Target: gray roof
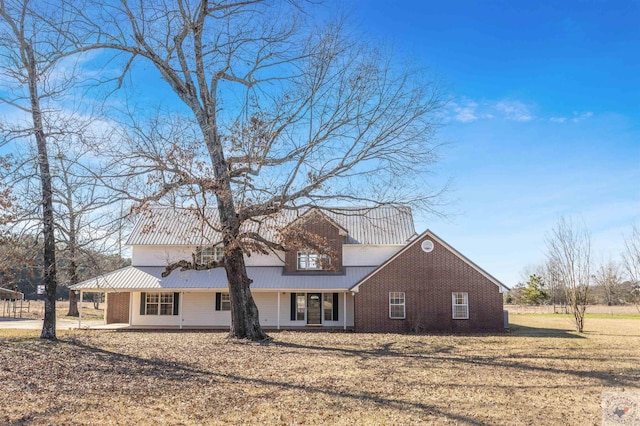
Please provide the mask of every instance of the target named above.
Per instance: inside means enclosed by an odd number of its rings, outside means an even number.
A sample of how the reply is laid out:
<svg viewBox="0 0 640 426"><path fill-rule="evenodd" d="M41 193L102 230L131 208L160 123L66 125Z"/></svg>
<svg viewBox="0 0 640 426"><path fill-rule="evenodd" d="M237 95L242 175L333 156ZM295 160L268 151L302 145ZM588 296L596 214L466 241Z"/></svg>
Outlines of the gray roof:
<svg viewBox="0 0 640 426"><path fill-rule="evenodd" d="M217 209L206 209L206 217L209 224L204 225L193 212L187 209L155 208L141 214L127 242L128 245L198 245L215 244L221 241L220 233L215 229L219 222ZM391 245L404 245L416 235L410 209L387 206L372 208L321 208L322 212L348 232L346 244ZM244 230L259 233L262 237L272 241L277 241L278 231L310 210L285 210L271 217L245 223Z"/></svg>
<svg viewBox="0 0 640 426"><path fill-rule="evenodd" d="M152 290L227 289L227 279L223 268L200 271L189 270L185 271L175 270L168 277L162 278L161 274L166 268L161 266L149 267L139 267L129 266L85 281L70 287L75 290L91 290L95 291ZM252 290L347 290L373 271L377 267L345 267L345 274L303 275L299 274L285 275L281 266L273 267L247 267L248 276L253 280Z"/></svg>
<svg viewBox="0 0 640 426"><path fill-rule="evenodd" d="M23 294L20 292L4 288L0 288L0 300L18 299L19 300L23 298Z"/></svg>

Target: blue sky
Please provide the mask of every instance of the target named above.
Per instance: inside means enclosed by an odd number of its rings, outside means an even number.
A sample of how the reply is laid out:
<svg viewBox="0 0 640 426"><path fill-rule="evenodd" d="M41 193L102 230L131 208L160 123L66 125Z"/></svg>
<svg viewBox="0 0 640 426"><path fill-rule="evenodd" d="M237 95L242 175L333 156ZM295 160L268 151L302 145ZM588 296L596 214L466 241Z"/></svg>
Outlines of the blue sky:
<svg viewBox="0 0 640 426"><path fill-rule="evenodd" d="M453 1L449 2L368 0L349 3L351 14L363 32L392 44L398 52L414 57L444 80L452 98L440 137L449 144L442 151L443 157L437 167L437 179L453 178L445 220L416 212L418 232L428 227L510 287L519 281L526 266L544 261L545 237L561 215L582 219L591 231L595 262L619 258L625 234L629 234L633 222L640 225L640 24L640 2L634 1Z"/></svg>
<svg viewBox="0 0 640 426"><path fill-rule="evenodd" d="M633 223L640 225L640 24L640 1L420 1L346 0L319 6L345 8L358 29L373 40L392 45L400 55L413 57L442 80L451 98L439 138L448 144L441 150L442 160L435 166L435 184L452 179L445 219L415 211L417 231L430 229L510 287L517 283L526 267L544 261L545 236L562 215L582 219L591 231L595 258L599 263L610 258L618 260L623 244L623 234L629 234ZM149 83L138 87L134 98L139 105L151 100L166 106L176 106L175 95L162 83L148 84L160 79L148 64L140 63L134 67Z"/></svg>

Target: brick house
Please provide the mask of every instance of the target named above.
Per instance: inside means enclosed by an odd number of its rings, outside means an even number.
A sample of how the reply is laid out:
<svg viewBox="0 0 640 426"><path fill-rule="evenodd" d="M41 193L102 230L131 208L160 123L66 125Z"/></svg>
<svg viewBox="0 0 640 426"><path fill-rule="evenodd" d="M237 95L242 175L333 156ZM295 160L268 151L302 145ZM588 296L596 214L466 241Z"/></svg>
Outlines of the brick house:
<svg viewBox="0 0 640 426"><path fill-rule="evenodd" d="M509 289L430 231L416 235L410 210L406 208L378 207L374 208L314 208L301 212L287 212L252 225L265 238L278 239L278 230L290 227L318 236L323 243L323 252L301 249L249 256L245 258L253 296L259 310L261 324L266 329L346 329L361 332L411 332L444 331L455 332L494 331L503 329L502 292ZM127 323L131 327L189 328L193 327L224 328L230 325L230 302L224 269L175 271L165 278L161 276L167 265L176 261L196 257L202 261L220 258L223 254L219 235L210 228L205 229L186 211L156 209L140 218L127 242L132 248L132 265L72 286L77 291L104 292L106 296L106 323ZM211 210L209 220L215 224L217 212Z"/></svg>

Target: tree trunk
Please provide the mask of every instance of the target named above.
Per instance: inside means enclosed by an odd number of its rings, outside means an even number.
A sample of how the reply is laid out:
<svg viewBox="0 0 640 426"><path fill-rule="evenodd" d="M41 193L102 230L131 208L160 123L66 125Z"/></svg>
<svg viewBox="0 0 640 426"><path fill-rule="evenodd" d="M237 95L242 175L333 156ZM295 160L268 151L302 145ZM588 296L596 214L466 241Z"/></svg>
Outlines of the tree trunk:
<svg viewBox="0 0 640 426"><path fill-rule="evenodd" d="M269 338L262 329L259 320L258 310L250 290L251 281L247 275L242 248L238 246L238 237L240 233L240 223L235 208L228 168L222 145L217 133L215 102L208 114L208 120L200 122L214 171L219 187L216 192L217 206L222 227L223 242L225 249L225 266L231 302L231 324L230 337L234 338L261 341Z"/></svg>
<svg viewBox="0 0 640 426"><path fill-rule="evenodd" d="M259 322L259 312L251 293L250 288L251 281L247 275L242 250L237 247L226 259L226 263L225 268L227 276L231 301L231 314L232 322L229 337L243 339L248 339L256 341L261 341L269 338L262 329Z"/></svg>
<svg viewBox="0 0 640 426"><path fill-rule="evenodd" d="M27 56L27 67L32 119L34 127L33 129L38 151L38 161L42 191L43 223L44 249L44 258L45 308L43 325L40 338L45 339L56 340L56 297L57 285L55 251L54 221L52 197L52 182L49 165L46 138L44 130L37 86L38 79L34 54L31 46L26 42L23 47Z"/></svg>
<svg viewBox="0 0 640 426"><path fill-rule="evenodd" d="M70 289L69 296L69 309L67 313L67 316L79 317L79 314L77 296L75 291L71 290Z"/></svg>
<svg viewBox="0 0 640 426"><path fill-rule="evenodd" d="M79 282L78 271L78 265L76 261L77 250L76 249L77 245L76 226L76 220L73 208L71 188L70 185L67 185L67 198L68 204L67 208L70 213L69 228L69 254L70 258L69 267L69 285L74 285ZM69 308L67 316L71 316L78 317L79 315L77 300L75 292L71 289L69 296Z"/></svg>

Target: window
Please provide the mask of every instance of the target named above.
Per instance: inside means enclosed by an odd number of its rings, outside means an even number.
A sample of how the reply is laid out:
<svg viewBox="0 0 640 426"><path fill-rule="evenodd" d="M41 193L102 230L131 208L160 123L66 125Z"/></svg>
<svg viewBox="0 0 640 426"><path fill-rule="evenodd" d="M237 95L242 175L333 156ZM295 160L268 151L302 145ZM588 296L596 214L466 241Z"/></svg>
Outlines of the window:
<svg viewBox="0 0 640 426"><path fill-rule="evenodd" d="M306 295L303 293L296 293L296 320L305 320L306 300Z"/></svg>
<svg viewBox="0 0 640 426"><path fill-rule="evenodd" d="M141 293L140 314L143 315L178 315L178 311L179 293Z"/></svg>
<svg viewBox="0 0 640 426"><path fill-rule="evenodd" d="M306 318L306 293L291 293L290 306L291 306L290 317L290 321L304 321Z"/></svg>
<svg viewBox="0 0 640 426"><path fill-rule="evenodd" d="M214 261L218 261L222 260L224 253L224 248L220 246L213 247L212 245L207 247L202 247L200 250L200 261L204 264Z"/></svg>
<svg viewBox="0 0 640 426"><path fill-rule="evenodd" d="M453 319L469 319L468 298L468 293L464 292L457 292L452 294L452 311Z"/></svg>
<svg viewBox="0 0 640 426"><path fill-rule="evenodd" d="M216 311L230 311L231 307L230 294L228 293L216 293Z"/></svg>
<svg viewBox="0 0 640 426"><path fill-rule="evenodd" d="M389 292L389 317L393 319L405 319L405 292Z"/></svg>
<svg viewBox="0 0 640 426"><path fill-rule="evenodd" d="M328 255L324 254L320 254L313 252L297 252L297 270L324 270L330 263L330 259Z"/></svg>
<svg viewBox="0 0 640 426"><path fill-rule="evenodd" d="M323 315L325 321L338 321L338 293L323 293Z"/></svg>

